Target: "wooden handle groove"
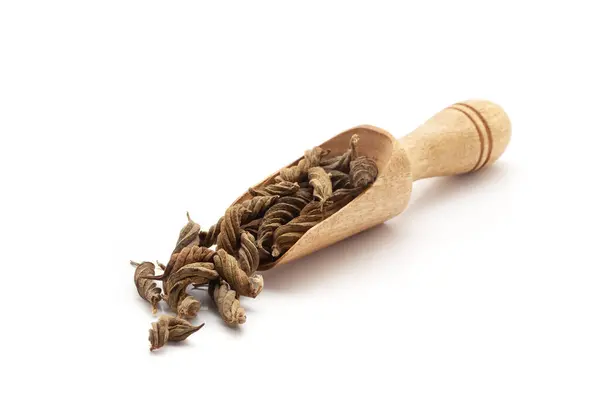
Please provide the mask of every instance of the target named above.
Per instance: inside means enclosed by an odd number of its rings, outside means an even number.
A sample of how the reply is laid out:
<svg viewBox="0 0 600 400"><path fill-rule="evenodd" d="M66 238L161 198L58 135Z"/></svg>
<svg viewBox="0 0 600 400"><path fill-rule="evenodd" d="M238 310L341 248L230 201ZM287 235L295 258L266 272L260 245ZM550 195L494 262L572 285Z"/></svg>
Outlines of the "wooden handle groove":
<svg viewBox="0 0 600 400"><path fill-rule="evenodd" d="M511 133L511 125L507 115L498 105L487 101L479 100L471 100L452 105L438 113L410 134L400 139L400 143L406 151L411 164L411 170L414 181L429 177L462 174L476 171L495 162L504 151L510 139Z"/></svg>

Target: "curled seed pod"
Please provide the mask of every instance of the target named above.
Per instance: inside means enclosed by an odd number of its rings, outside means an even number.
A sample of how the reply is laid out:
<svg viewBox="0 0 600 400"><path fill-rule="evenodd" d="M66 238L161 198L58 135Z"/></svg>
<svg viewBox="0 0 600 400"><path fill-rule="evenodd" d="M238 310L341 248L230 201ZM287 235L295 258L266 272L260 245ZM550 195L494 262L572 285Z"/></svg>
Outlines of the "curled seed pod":
<svg viewBox="0 0 600 400"><path fill-rule="evenodd" d="M165 291L167 291L168 287L176 282L188 279L192 280L194 284L202 284L214 279L218 279L218 274L214 267L214 263L204 262L197 262L182 266L182 267L170 274L165 282Z"/></svg>
<svg viewBox="0 0 600 400"><path fill-rule="evenodd" d="M278 194L271 196L257 196L242 202L242 205L245 209L242 215L241 223L245 224L255 219L262 217L269 208L276 203L279 198Z"/></svg>
<svg viewBox="0 0 600 400"><path fill-rule="evenodd" d="M172 255L162 275L155 278L166 279L171 273L176 271L183 266L189 264L197 262L204 262L208 263L212 261L213 256L215 252L212 250L205 247L197 246L191 246L183 249L178 253Z"/></svg>
<svg viewBox="0 0 600 400"><path fill-rule="evenodd" d="M273 240L272 253L274 257L279 257L295 244L307 231L322 221L337 212L355 198L363 190L360 188L354 188L350 189L337 189L332 195L324 204L319 201L314 201L308 204L302 211L300 216L293 219L286 224L277 228L273 234Z"/></svg>
<svg viewBox="0 0 600 400"><path fill-rule="evenodd" d="M222 248L230 254L235 254L239 246L239 240L241 233L241 219L242 215L245 211L245 208L241 205L237 204L228 208L225 213L221 226L221 231L217 239L217 249Z"/></svg>
<svg viewBox="0 0 600 400"><path fill-rule="evenodd" d="M216 244L218 236L220 232L221 226L223 220L222 216L218 221L218 222L210 227L208 231L199 231L199 242L200 246L209 247Z"/></svg>
<svg viewBox="0 0 600 400"><path fill-rule="evenodd" d="M254 237L246 231L243 231L240 238L240 246L237 258L239 266L246 274L250 276L257 270L260 260L259 253Z"/></svg>
<svg viewBox="0 0 600 400"><path fill-rule="evenodd" d="M173 253L176 253L180 251L185 247L199 244L199 239L198 234L200 231L200 225L194 222L190 217L189 212L187 214L188 223L181 229L178 240Z"/></svg>
<svg viewBox="0 0 600 400"><path fill-rule="evenodd" d="M195 316L200 306L196 299L188 299L189 295L186 290L188 286L205 284L212 280L217 279L219 276L212 263L200 262L185 265L169 274L164 283L164 298L173 311L190 318Z"/></svg>
<svg viewBox="0 0 600 400"><path fill-rule="evenodd" d="M228 282L231 287L240 295L254 298L261 292L263 285L263 280L262 276L256 274L249 276L241 269L236 258L235 258L222 249L218 249L214 257L215 269L224 280Z"/></svg>
<svg viewBox="0 0 600 400"><path fill-rule="evenodd" d="M233 290L232 290L227 282L222 280L214 280L209 285L209 296L212 298L223 321L229 325L243 324L246 320L246 316L244 308L241 307L237 293Z"/></svg>
<svg viewBox="0 0 600 400"><path fill-rule="evenodd" d="M357 146L359 139L359 135L355 134L351 136L350 142L349 149L341 155L328 158L321 161L320 166L324 168L326 171L337 170L343 172L349 172L350 166L350 162L358 157L357 152Z"/></svg>
<svg viewBox="0 0 600 400"><path fill-rule="evenodd" d="M310 150L305 151L304 158L306 161L304 167L308 171L310 168L319 166L321 162L322 158L329 154L329 150L325 150L319 147L315 147Z"/></svg>
<svg viewBox="0 0 600 400"><path fill-rule="evenodd" d="M321 159L330 152L318 147L313 148L313 149L305 151L305 156L297 163L299 164L293 166L284 168L279 171L279 175L274 179L278 182L286 181L289 182L297 182L299 183L307 179L308 168L319 166Z"/></svg>
<svg viewBox="0 0 600 400"><path fill-rule="evenodd" d="M152 327L149 331L150 351L160 348L165 345L168 340L169 335L168 324L169 326L169 321L161 316L158 321L152 323Z"/></svg>
<svg viewBox="0 0 600 400"><path fill-rule="evenodd" d="M191 318L195 317L200 310L200 306L201 306L200 302L190 295L189 295L181 301L177 307L177 314L179 318Z"/></svg>
<svg viewBox="0 0 600 400"><path fill-rule="evenodd" d="M158 304L161 298L161 289L157 287L156 283L148 277L154 277L155 273L155 265L150 262L137 263L131 260L130 264L136 267L134 275L134 282L139 295L145 300L149 302L152 306L152 313L156 313Z"/></svg>
<svg viewBox="0 0 600 400"><path fill-rule="evenodd" d="M256 237L258 236L258 230L262 222L262 218L258 218L251 221L245 224L241 225L241 229L248 232L249 233L253 236Z"/></svg>
<svg viewBox="0 0 600 400"><path fill-rule="evenodd" d="M287 196L280 198L278 202L265 213L262 223L259 227L257 245L262 249L269 249L272 244L272 235L275 229L291 220L299 215L302 210L313 198L312 190L308 189L301 189L292 196Z"/></svg>
<svg viewBox="0 0 600 400"><path fill-rule="evenodd" d="M267 196L272 195L287 196L292 194L296 192L299 188L299 183L282 181L282 182L273 183L257 189L251 188L248 190L251 195L256 196Z"/></svg>
<svg viewBox="0 0 600 400"><path fill-rule="evenodd" d="M278 182L284 181L293 182L300 182L305 179L307 175L306 161L303 157L298 164L293 166L284 168L279 171L279 175L274 179Z"/></svg>
<svg viewBox="0 0 600 400"><path fill-rule="evenodd" d="M157 321L152 323L152 327L149 331L150 350L153 351L165 345L167 341L180 341L184 340L192 334L200 329L204 326L204 323L198 326L195 326L183 319L166 315L161 315Z"/></svg>
<svg viewBox="0 0 600 400"><path fill-rule="evenodd" d="M346 188L342 189L339 189L333 192L332 196L324 204L318 201L310 202L302 211L300 215L319 215L323 217L323 219L332 215L351 201L362 192L363 188Z"/></svg>
<svg viewBox="0 0 600 400"><path fill-rule="evenodd" d="M377 177L378 169L375 161L367 157L361 156L351 162L350 167L350 175L351 181L354 187L358 187L363 188L374 182Z"/></svg>
<svg viewBox="0 0 600 400"><path fill-rule="evenodd" d="M350 178L349 174L336 170L329 171L332 184L332 188L334 191L338 189L347 188L351 187Z"/></svg>
<svg viewBox="0 0 600 400"><path fill-rule="evenodd" d="M277 258L295 244L303 234L316 225L324 219L323 215L313 214L308 215L302 215L293 219L288 223L277 228L274 232L273 237L274 243L272 247L272 255Z"/></svg>
<svg viewBox="0 0 600 400"><path fill-rule="evenodd" d="M332 184L331 179L327 172L323 168L319 167L314 167L309 169L308 174L310 184L314 189L313 193L314 197L323 202L331 196L332 192Z"/></svg>

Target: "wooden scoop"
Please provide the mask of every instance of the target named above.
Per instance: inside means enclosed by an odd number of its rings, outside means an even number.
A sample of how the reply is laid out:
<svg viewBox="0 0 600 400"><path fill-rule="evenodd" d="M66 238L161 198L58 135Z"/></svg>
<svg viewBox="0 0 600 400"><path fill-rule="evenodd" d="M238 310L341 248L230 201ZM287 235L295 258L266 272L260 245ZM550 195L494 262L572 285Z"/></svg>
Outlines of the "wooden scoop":
<svg viewBox="0 0 600 400"><path fill-rule="evenodd" d="M475 172L495 162L507 147L511 134L511 126L508 116L498 105L485 100L470 100L455 104L439 112L411 133L397 140L389 132L373 126L363 125L347 130L320 145L323 149L329 149L333 155L340 154L346 150L351 136L357 133L360 137L358 153L375 159L379 171L377 179L372 186L340 210L309 230L282 256L273 263L260 269L268 269L295 260L383 222L403 212L409 202L413 181L429 177L454 175ZM258 187L274 181L275 173L254 187ZM239 203L251 197L247 192L233 203ZM298 160L287 166L296 164Z"/></svg>

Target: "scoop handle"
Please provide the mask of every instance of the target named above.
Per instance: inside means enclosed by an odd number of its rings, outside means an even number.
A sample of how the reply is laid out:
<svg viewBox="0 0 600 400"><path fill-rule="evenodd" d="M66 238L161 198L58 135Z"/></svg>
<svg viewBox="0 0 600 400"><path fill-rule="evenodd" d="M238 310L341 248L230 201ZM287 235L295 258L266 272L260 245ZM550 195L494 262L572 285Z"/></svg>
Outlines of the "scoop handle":
<svg viewBox="0 0 600 400"><path fill-rule="evenodd" d="M411 166L413 181L429 177L455 175L473 172L490 165L497 160L507 147L511 136L511 124L507 115L501 107L491 102L483 100L470 100L454 104L439 112L411 133L398 140L407 153Z"/></svg>

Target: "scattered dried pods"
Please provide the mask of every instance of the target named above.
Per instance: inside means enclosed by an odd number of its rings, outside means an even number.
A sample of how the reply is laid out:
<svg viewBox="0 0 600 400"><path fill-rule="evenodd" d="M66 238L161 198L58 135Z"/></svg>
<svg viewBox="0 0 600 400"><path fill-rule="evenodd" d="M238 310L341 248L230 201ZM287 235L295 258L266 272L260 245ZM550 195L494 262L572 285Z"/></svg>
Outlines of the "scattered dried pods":
<svg viewBox="0 0 600 400"><path fill-rule="evenodd" d="M155 275L155 265L150 262L137 263L131 260L131 265L135 266L136 268L134 275L134 279L135 285L140 296L140 297L152 304L152 313L156 313L158 304L161 299L161 290L154 281L147 278L153 278Z"/></svg>
<svg viewBox="0 0 600 400"><path fill-rule="evenodd" d="M327 158L329 151L318 147L306 151L303 157L296 165L282 169L268 184L249 189L250 198L227 209L223 217L205 232L188 215L188 223L181 229L178 240L167 266L160 265L164 274L155 276L153 263L136 264L135 281L139 294L153 305L154 312L162 293L153 280L163 280L163 298L178 317L161 316L152 326L149 337L152 350L162 347L169 340L182 340L202 327L190 324L186 319L195 317L200 309L200 302L187 292L188 287L198 288L208 285L209 294L213 300L222 319L229 325L243 324L246 320L246 314L240 303L240 296L255 297L263 290L263 277L255 272L259 269L267 269L274 261L288 250L310 229L342 208L374 182L378 173L376 163L367 157L357 155L358 135L353 135L350 140L349 148L342 154ZM216 251L208 248L216 244Z"/></svg>

